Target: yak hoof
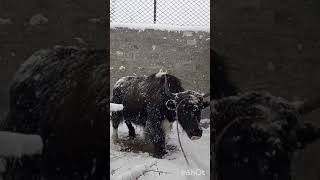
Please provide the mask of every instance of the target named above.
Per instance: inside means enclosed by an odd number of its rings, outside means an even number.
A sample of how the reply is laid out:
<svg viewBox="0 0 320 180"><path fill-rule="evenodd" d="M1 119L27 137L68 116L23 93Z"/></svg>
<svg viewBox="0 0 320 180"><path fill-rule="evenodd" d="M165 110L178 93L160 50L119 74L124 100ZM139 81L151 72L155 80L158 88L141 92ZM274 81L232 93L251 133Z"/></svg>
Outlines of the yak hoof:
<svg viewBox="0 0 320 180"><path fill-rule="evenodd" d="M114 136L112 136L113 145L114 144L118 144L119 142L119 138Z"/></svg>
<svg viewBox="0 0 320 180"><path fill-rule="evenodd" d="M118 133L118 129L117 128L113 128L112 140L114 144L115 144L119 143Z"/></svg>
<svg viewBox="0 0 320 180"><path fill-rule="evenodd" d="M135 132L129 132L129 137L130 139L134 139L136 136Z"/></svg>
<svg viewBox="0 0 320 180"><path fill-rule="evenodd" d="M153 156L156 158L161 159L163 159L163 156L167 154L167 152L165 150L160 152L155 152Z"/></svg>

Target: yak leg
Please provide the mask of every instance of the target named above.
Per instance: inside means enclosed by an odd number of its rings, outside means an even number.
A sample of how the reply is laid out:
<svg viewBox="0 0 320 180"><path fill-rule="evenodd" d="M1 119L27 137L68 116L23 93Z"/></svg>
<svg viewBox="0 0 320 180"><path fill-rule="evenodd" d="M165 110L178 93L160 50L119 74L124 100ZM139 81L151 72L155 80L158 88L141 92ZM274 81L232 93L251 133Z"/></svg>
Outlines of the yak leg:
<svg viewBox="0 0 320 180"><path fill-rule="evenodd" d="M112 112L111 118L112 122L113 129L112 134L112 140L114 144L118 143L119 142L118 133L118 127L121 121L122 116L122 112Z"/></svg>
<svg viewBox="0 0 320 180"><path fill-rule="evenodd" d="M167 152L166 153L165 142L165 134L162 128L161 127L161 118L159 110L155 109L150 111L153 111L149 113L145 128L144 127L145 139L147 143L152 143L154 146L154 156L157 158L162 158Z"/></svg>
<svg viewBox="0 0 320 180"><path fill-rule="evenodd" d="M167 154L165 146L165 142L164 140L160 140L154 143L154 157L158 158L162 158L165 154Z"/></svg>
<svg viewBox="0 0 320 180"><path fill-rule="evenodd" d="M161 128L151 129L151 128L146 126L145 129L145 138L146 142L154 145L154 157L158 158L162 158L166 153L165 144L165 136L163 132L159 132L163 130Z"/></svg>
<svg viewBox="0 0 320 180"><path fill-rule="evenodd" d="M117 128L113 128L112 140L114 144L118 143L119 142L118 133L118 129Z"/></svg>
<svg viewBox="0 0 320 180"><path fill-rule="evenodd" d="M131 122L129 121L125 121L126 124L128 128L129 132L129 137L131 138L135 138L136 136L135 130Z"/></svg>

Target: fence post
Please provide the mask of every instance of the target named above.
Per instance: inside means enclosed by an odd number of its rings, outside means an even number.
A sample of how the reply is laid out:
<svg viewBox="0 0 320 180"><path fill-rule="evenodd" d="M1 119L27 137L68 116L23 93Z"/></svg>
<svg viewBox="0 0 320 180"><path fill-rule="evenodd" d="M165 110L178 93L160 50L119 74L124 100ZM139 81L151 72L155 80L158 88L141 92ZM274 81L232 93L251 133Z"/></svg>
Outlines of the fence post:
<svg viewBox="0 0 320 180"><path fill-rule="evenodd" d="M154 1L154 24L156 24L156 5L157 1L155 0Z"/></svg>

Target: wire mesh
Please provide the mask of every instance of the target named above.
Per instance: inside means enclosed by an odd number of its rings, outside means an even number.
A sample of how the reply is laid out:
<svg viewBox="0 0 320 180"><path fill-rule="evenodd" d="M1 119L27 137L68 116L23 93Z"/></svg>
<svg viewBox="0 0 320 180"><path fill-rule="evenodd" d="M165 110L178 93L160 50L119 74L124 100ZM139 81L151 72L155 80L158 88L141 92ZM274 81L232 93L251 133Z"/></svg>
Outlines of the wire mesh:
<svg viewBox="0 0 320 180"><path fill-rule="evenodd" d="M153 24L173 25L182 26L210 26L210 0L110 0L110 21L116 23L130 23Z"/></svg>

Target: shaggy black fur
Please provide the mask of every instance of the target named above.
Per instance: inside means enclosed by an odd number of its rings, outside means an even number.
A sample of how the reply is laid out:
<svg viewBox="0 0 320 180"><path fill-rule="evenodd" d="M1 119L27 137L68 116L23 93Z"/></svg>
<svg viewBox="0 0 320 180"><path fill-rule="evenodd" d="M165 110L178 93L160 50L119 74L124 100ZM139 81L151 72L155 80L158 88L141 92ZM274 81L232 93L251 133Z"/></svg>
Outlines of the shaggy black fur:
<svg viewBox="0 0 320 180"><path fill-rule="evenodd" d="M29 160L23 161L20 167L16 165L12 166L13 170L7 175L14 179L19 179L19 176L25 179L39 178L40 176L50 179L83 179L86 177L93 179L101 179L108 176L108 128L106 121L109 115L109 69L107 61L108 57L107 50L92 50L63 47L57 47L57 48L39 51L35 53L22 65L16 74L10 89L10 111L6 122L1 129L15 132L37 134L41 135L44 143L44 150L41 158L37 160ZM30 170L32 166L34 170ZM30 177L36 175L36 177Z"/></svg>
<svg viewBox="0 0 320 180"><path fill-rule="evenodd" d="M213 120L211 128L215 129L215 133L211 136L214 143L212 146L212 159L214 160L211 172L213 177L217 180L232 180L236 179L259 180L291 180L291 163L294 151L305 148L309 144L320 138L320 129L312 124L300 121L301 115L295 107L289 102L284 99L277 97L265 92L250 92L239 95L223 98L213 103L211 107Z"/></svg>
<svg viewBox="0 0 320 180"><path fill-rule="evenodd" d="M168 119L169 123L175 121L175 114L176 116L175 108L177 104L179 104L177 109L178 115L178 121L191 139L192 136L202 136L202 131L199 126L199 122L201 117L201 110L209 105L203 102L202 95L193 91L187 91L182 87L179 79L172 75L167 74L157 77L155 73L147 77L125 77L120 79L116 84L113 90L113 96L110 102L123 104L124 108L122 112L114 112L111 117L112 123L114 128L117 129L119 124L122 120L123 116L128 127L130 136L135 137L135 132L131 123L133 123L144 127L145 138L148 143L154 144L155 148L155 157L161 157L166 153L165 148L165 135L162 126L163 119ZM171 93L176 93L174 99L164 92L166 85ZM167 84L164 83L167 77ZM173 106L170 108L167 106Z"/></svg>

